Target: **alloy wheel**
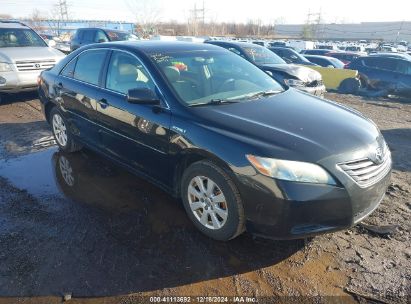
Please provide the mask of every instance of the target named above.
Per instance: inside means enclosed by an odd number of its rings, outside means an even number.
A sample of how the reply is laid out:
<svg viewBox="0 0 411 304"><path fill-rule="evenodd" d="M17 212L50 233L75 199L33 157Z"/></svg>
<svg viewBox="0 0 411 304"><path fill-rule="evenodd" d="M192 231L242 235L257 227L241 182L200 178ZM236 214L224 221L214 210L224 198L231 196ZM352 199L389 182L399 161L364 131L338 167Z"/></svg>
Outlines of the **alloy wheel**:
<svg viewBox="0 0 411 304"><path fill-rule="evenodd" d="M208 229L215 230L221 229L226 223L228 216L228 209L226 199L220 187L211 179L203 176L195 176L190 182L188 186L188 200L191 210L198 221Z"/></svg>
<svg viewBox="0 0 411 304"><path fill-rule="evenodd" d="M67 144L67 129L63 119L59 114L55 114L52 121L53 131L56 139L60 146L65 147Z"/></svg>

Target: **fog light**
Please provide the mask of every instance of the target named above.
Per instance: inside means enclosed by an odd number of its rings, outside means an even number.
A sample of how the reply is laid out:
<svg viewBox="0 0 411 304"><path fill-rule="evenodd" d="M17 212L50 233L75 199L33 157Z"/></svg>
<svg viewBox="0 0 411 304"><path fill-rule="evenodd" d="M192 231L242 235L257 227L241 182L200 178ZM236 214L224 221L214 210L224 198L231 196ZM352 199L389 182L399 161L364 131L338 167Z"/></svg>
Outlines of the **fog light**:
<svg viewBox="0 0 411 304"><path fill-rule="evenodd" d="M0 76L0 85L2 85L6 84L6 79L5 78Z"/></svg>

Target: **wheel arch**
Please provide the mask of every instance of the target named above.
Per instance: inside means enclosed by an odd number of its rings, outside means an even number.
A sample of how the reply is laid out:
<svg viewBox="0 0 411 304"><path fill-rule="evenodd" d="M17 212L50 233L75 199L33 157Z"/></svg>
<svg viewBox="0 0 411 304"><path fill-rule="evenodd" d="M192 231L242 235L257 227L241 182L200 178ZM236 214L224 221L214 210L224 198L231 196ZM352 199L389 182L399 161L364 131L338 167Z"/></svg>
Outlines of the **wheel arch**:
<svg viewBox="0 0 411 304"><path fill-rule="evenodd" d="M194 163L201 161L211 161L222 169L233 179L234 173L231 169L229 164L214 154L200 149L190 149L181 153L178 157L177 165L174 171L173 182L173 193L175 197L179 197L181 193L180 187L182 178L184 172L188 167Z"/></svg>

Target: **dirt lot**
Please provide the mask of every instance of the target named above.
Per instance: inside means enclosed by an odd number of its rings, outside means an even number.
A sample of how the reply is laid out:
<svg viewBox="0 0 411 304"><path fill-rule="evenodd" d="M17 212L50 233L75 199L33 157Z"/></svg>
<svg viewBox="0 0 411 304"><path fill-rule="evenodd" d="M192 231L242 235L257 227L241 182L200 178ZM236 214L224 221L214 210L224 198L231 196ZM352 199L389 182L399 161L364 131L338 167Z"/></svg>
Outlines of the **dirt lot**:
<svg viewBox="0 0 411 304"><path fill-rule="evenodd" d="M309 241L273 241L258 239L246 234L228 243L215 242L204 237L196 231L188 220L180 203L150 184L129 174L87 150L70 156L59 152L50 140L50 132L39 111L39 104L34 94L22 94L1 99L0 110L0 294L0 303L60 303L64 294L73 296L72 303L134 303L149 302L148 296L191 296L191 302L202 301L195 296L228 296L231 302L235 295L258 297L260 303L278 302L337 303L356 302L411 303L411 104L404 100L370 99L348 95L328 94L327 98L357 109L375 121L381 129L393 153L394 165L392 183L382 204L362 225L357 225L350 230L318 237Z"/></svg>

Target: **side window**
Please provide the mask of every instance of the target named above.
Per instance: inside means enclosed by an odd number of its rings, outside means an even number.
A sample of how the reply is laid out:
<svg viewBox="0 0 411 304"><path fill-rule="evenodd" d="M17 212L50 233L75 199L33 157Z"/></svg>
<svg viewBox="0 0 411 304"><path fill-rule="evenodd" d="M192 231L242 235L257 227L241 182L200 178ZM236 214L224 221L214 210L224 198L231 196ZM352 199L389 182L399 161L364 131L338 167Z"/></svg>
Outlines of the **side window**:
<svg viewBox="0 0 411 304"><path fill-rule="evenodd" d="M374 68L378 68L377 66L377 62L376 58L369 57L367 58L363 58L362 61L363 65L367 67Z"/></svg>
<svg viewBox="0 0 411 304"><path fill-rule="evenodd" d="M396 70L397 62L397 61L390 58L383 58L378 61L377 66L378 68L383 70L394 71Z"/></svg>
<svg viewBox="0 0 411 304"><path fill-rule="evenodd" d="M82 40L86 42L94 42L95 31L93 30L84 30L83 34L83 38Z"/></svg>
<svg viewBox="0 0 411 304"><path fill-rule="evenodd" d="M106 35L102 30L98 30L97 32L96 30L96 33L95 37L94 42L107 42L109 41Z"/></svg>
<svg viewBox="0 0 411 304"><path fill-rule="evenodd" d="M91 84L98 85L101 71L104 64L104 61L106 57L107 51L103 50L93 50L91 51L87 51L83 53L78 57L76 66L74 72L74 78Z"/></svg>
<svg viewBox="0 0 411 304"><path fill-rule="evenodd" d="M118 51L114 51L111 57L108 69L106 85L106 88L120 93L127 94L130 89L146 88L154 90L155 86L147 71L142 64L140 60L133 56L129 54L122 52Z"/></svg>
<svg viewBox="0 0 411 304"><path fill-rule="evenodd" d="M77 58L76 58L72 60L64 67L65 68L61 71L61 75L64 76L71 78L75 77L74 76L74 72L77 60Z"/></svg>
<svg viewBox="0 0 411 304"><path fill-rule="evenodd" d="M398 61L397 70L397 72L404 74L411 75L411 62L400 60L402 61Z"/></svg>

